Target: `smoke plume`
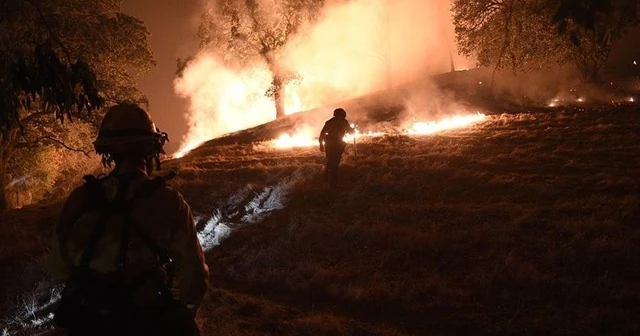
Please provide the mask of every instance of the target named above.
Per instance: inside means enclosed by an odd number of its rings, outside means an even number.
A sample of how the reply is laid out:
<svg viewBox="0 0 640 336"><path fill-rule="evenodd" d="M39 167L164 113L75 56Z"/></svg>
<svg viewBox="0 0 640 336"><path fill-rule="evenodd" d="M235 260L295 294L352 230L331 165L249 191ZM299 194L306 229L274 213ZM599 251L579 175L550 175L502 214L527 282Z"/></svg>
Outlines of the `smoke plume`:
<svg viewBox="0 0 640 336"><path fill-rule="evenodd" d="M423 1L419 0L354 0L350 1L329 1L316 22L305 27L291 39L282 51L283 67L300 75L301 81L287 85L285 92L285 110L287 114L310 109L385 89L430 74L449 71L453 63L459 68L469 67L469 62L456 54L450 11L450 0ZM272 81L265 64L257 63L240 70L226 67L221 61L215 50L202 50L186 69L182 77L176 80L175 89L182 96L190 99L189 130L183 141L182 150L191 148L202 142L220 135L264 123L274 119L275 107L272 101L264 95ZM213 6L216 2L208 2L204 6Z"/></svg>

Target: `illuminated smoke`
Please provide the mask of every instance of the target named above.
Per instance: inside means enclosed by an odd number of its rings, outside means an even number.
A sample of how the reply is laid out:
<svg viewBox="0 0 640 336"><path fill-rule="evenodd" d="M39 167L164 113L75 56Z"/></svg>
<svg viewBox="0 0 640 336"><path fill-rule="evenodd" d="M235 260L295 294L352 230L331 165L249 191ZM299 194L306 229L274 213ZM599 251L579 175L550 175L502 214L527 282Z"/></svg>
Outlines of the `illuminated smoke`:
<svg viewBox="0 0 640 336"><path fill-rule="evenodd" d="M273 116L267 113L273 104L264 94L271 80L266 69L259 67L243 70L234 70L224 67L213 53L202 53L189 67L185 69L182 77L176 80L175 87L177 93L190 99L189 129L178 156L217 135L242 129L271 120Z"/></svg>
<svg viewBox="0 0 640 336"><path fill-rule="evenodd" d="M407 133L413 135L426 135L448 130L466 127L472 124L485 120L486 116L480 113L476 113L475 115L458 115L440 120L428 122L416 121L408 127Z"/></svg>
<svg viewBox="0 0 640 336"><path fill-rule="evenodd" d="M458 67L468 68L472 63L456 55L453 27L450 21L450 0L423 1L419 0L354 0L350 1L329 1L316 24L301 31L299 35L292 38L283 50L281 57L283 61L282 67L300 75L302 80L298 83L290 83L285 90L285 112L289 114L329 104L387 88L387 69L393 86L428 74L439 73L450 70L451 56ZM175 83L176 92L191 101L188 115L189 129L176 156L180 157L203 142L226 133L243 129L273 120L275 116L274 103L264 95L270 84L271 80L264 64L257 63L238 70L228 68L222 64L213 49L199 53Z"/></svg>
<svg viewBox="0 0 640 336"><path fill-rule="evenodd" d="M2 335L41 335L49 333L50 324L53 320L53 308L61 297L62 285L52 286L48 280L42 280L37 284L33 290L22 297L21 302L15 309L14 315L5 319L6 325L3 331Z"/></svg>
<svg viewBox="0 0 640 336"><path fill-rule="evenodd" d="M347 134L343 139L346 143L350 143L355 139L377 137L393 134L402 134L414 136L434 134L440 132L468 127L486 120L487 116L478 112L474 114L458 114L431 121L414 120L405 122L402 129L397 129L391 132L383 131L368 131L362 134L357 128L354 135ZM301 147L310 147L319 145L318 138L306 126L291 134L284 134L278 138L270 141L267 145L273 148L282 149Z"/></svg>
<svg viewBox="0 0 640 336"><path fill-rule="evenodd" d="M214 247L219 245L224 239L228 238L231 232L231 228L226 224L222 222L222 216L219 211L215 211L211 218L207 222L203 229L197 233L198 238L203 249L206 253Z"/></svg>
<svg viewBox="0 0 640 336"><path fill-rule="evenodd" d="M289 176L284 178L280 178L278 182L256 191L250 186L240 190L229 197L213 210L211 217L209 218L203 228L198 231L198 238L203 249L206 253L219 244L225 239L229 237L233 229L245 225L256 224L263 221L275 211L284 209L287 206L292 188L298 182L307 176L311 176L310 167L304 167L295 171ZM197 218L195 223L200 222L201 218Z"/></svg>
<svg viewBox="0 0 640 336"><path fill-rule="evenodd" d="M315 130L309 125L305 124L295 130L294 132L282 134L280 137L274 140L272 146L276 148L308 147L313 146L318 144L317 140L313 138L313 134L317 132L317 130Z"/></svg>

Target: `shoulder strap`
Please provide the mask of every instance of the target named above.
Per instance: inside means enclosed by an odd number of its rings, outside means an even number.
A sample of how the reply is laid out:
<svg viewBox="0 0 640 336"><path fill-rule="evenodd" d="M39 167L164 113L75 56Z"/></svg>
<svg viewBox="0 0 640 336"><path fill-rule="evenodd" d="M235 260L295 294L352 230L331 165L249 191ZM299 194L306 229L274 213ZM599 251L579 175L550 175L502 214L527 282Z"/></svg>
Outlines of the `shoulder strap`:
<svg viewBox="0 0 640 336"><path fill-rule="evenodd" d="M126 203L121 213L123 217L124 224L118 258L117 270L122 273L126 264L127 254L129 239L129 233L131 230L141 238L145 245L158 256L159 267L165 265L167 278L166 279L166 293L162 293L171 296L170 289L172 286L175 273L175 268L174 263L167 250L159 246L135 221L132 216L131 205L136 199L148 197L157 190L166 185L167 176L173 176L173 174L161 177L157 177L144 183L136 192L132 200ZM153 267L134 280L134 285L140 285L145 281L147 277L153 273L154 269Z"/></svg>
<svg viewBox="0 0 640 336"><path fill-rule="evenodd" d="M131 212L131 204L135 199L149 197L157 190L165 186L167 180L175 176L174 172L165 176L157 177L144 183L136 192L132 200L125 202L125 197L130 181L126 179L121 180L122 184L118 187L118 192L113 202L108 202L101 180L91 175L84 176L85 184L89 193L82 210L78 215L75 221L85 212L94 206L101 210L96 227L92 233L88 244L82 252L80 269L88 269L96 245L103 234L109 216L114 213L120 213L123 217L123 225L118 252L116 259L116 272L122 274L127 263L127 257L131 229L138 235L148 248L158 255L160 266L166 265L168 289L172 285L175 272L175 266L167 250L161 247L145 232L133 220Z"/></svg>
<svg viewBox="0 0 640 336"><path fill-rule="evenodd" d="M132 229L141 239L147 246L151 250L158 255L158 263L156 267L152 267L141 275L136 279L134 279L134 286L141 285L154 271L157 267L161 267L164 265L166 268L166 281L163 295L167 297L171 297L171 289L173 285L173 281L175 276L175 265L167 250L161 247L154 241L150 238L148 234L141 229L135 222L129 212L125 214L124 218L128 228Z"/></svg>
<svg viewBox="0 0 640 336"><path fill-rule="evenodd" d="M71 220L67 223L65 223L68 228L72 228L81 216L89 210L92 209L99 208L106 203L106 197L103 186L100 182L101 180L92 175L83 175L84 184L87 194L87 195L78 211L74 215Z"/></svg>
<svg viewBox="0 0 640 336"><path fill-rule="evenodd" d="M74 225L81 215L92 208L98 208L100 212L96 226L91 234L89 242L81 254L80 269L87 270L92 259L95 247L103 234L107 221L114 209L114 205L109 203L106 197L104 188L101 183L102 179L98 179L91 175L87 175L83 177L88 194L81 210L71 225ZM124 198L126 188L119 188L118 193L113 203L121 203Z"/></svg>

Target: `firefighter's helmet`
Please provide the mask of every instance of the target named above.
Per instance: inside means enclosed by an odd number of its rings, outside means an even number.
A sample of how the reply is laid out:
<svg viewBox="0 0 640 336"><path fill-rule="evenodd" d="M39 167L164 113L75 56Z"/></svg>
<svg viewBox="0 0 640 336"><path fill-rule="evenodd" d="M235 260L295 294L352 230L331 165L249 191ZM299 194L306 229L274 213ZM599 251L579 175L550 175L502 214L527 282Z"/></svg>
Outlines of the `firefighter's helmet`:
<svg viewBox="0 0 640 336"><path fill-rule="evenodd" d="M137 154L149 160L154 159L159 167L159 155L165 153L163 148L164 144L168 139L167 134L162 132L156 127L148 113L137 105L130 103L121 103L110 108L104 116L97 138L93 143L95 149L98 154L102 155L104 164L109 165L113 159L113 155L126 154Z"/></svg>
<svg viewBox="0 0 640 336"><path fill-rule="evenodd" d="M338 108L334 110L333 115L334 117L343 118L343 119L346 118L346 111L342 108Z"/></svg>

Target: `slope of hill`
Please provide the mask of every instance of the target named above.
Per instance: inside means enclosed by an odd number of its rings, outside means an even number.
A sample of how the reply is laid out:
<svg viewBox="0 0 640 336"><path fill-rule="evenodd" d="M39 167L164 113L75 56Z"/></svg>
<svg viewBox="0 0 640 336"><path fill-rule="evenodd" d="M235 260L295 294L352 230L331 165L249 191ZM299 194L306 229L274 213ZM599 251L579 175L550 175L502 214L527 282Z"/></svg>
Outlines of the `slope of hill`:
<svg viewBox="0 0 640 336"><path fill-rule="evenodd" d="M356 158L352 145L347 148L341 175L341 186L336 190L328 189L321 178L323 158L316 148L279 150L251 141L260 138L250 133L236 133L248 141L211 141L182 158L165 162L165 168L179 172L171 184L183 193L193 209L211 273L211 287L197 317L204 335L442 335L572 334L589 335L640 333L640 272L640 226L640 197L637 178L640 174L640 116L636 105L629 105L500 114L475 127L428 136L389 135L360 141ZM38 317L46 317L49 308L38 309L55 298L42 265L58 208L56 204L9 212L2 216L0 250L2 323L7 335L51 333ZM265 133L273 132L273 125L264 125Z"/></svg>
<svg viewBox="0 0 640 336"><path fill-rule="evenodd" d="M358 145L358 157L347 153L340 190L328 190L321 180L321 157L316 149L270 150L251 145L207 146L171 165L181 172L176 184L204 218L215 209L224 209L214 222L231 229L230 237L209 252L213 287L200 315L205 333L232 335L394 335L463 334L632 334L640 332L638 287L640 259L635 252L640 242L638 181L640 115L633 106L597 110L579 110L556 113L533 113L497 116L473 129L423 137L392 136L372 139ZM262 221L249 220L258 213Z"/></svg>

